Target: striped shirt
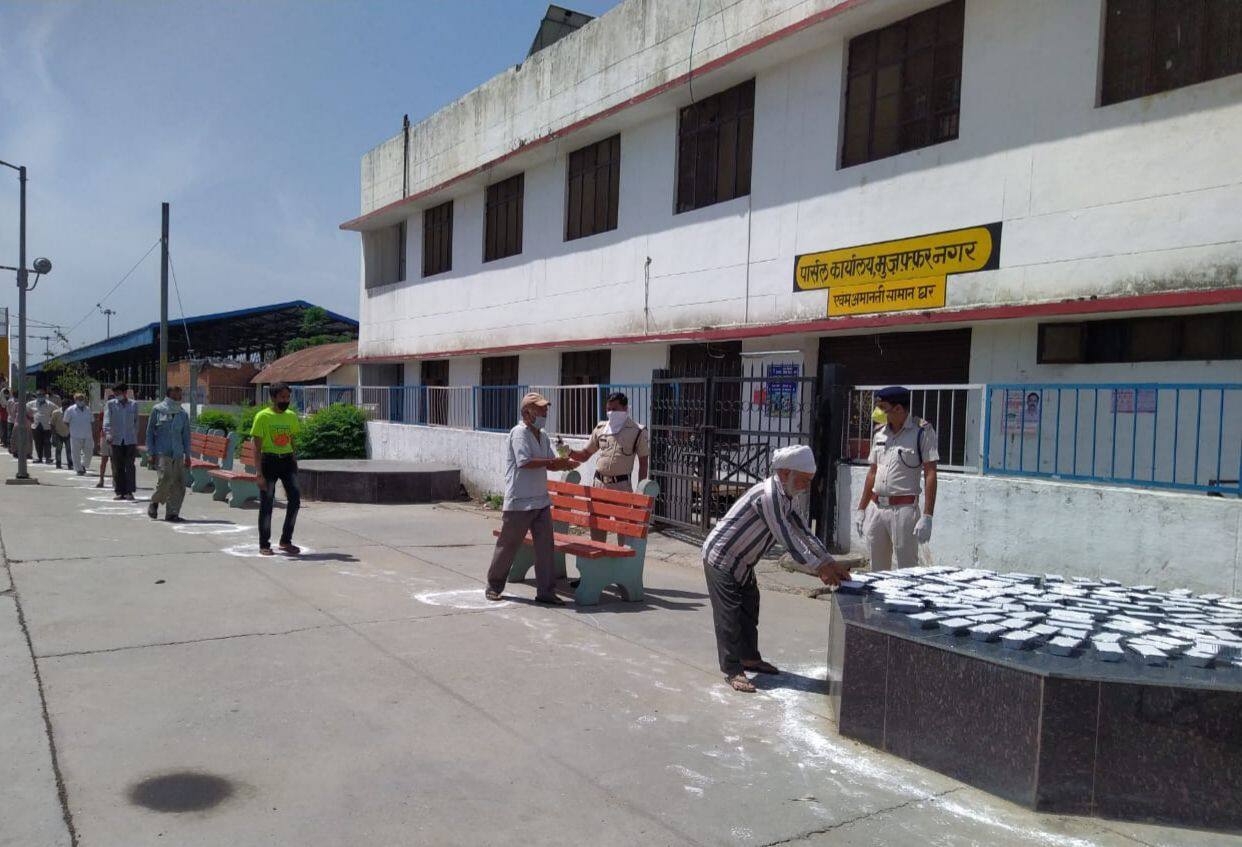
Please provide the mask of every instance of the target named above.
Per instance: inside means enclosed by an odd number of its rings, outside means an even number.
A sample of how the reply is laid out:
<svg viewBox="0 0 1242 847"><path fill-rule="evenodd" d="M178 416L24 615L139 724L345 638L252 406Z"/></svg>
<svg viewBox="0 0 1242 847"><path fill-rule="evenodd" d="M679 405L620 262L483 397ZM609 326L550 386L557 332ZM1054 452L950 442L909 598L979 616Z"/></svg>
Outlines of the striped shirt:
<svg viewBox="0 0 1242 847"><path fill-rule="evenodd" d="M784 490L778 477L774 475L749 489L716 524L703 545L703 560L713 567L730 572L738 582L745 582L762 556L778 541L787 549L798 569L815 575L818 565L830 557L824 544L810 532L793 507L793 500Z"/></svg>

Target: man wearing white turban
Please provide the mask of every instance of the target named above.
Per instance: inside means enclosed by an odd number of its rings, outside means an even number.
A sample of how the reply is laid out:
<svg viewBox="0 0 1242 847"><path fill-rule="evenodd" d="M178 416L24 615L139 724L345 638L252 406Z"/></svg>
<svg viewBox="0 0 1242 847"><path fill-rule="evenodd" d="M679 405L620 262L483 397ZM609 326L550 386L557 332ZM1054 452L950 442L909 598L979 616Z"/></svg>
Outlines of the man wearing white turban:
<svg viewBox="0 0 1242 847"><path fill-rule="evenodd" d="M754 572L755 565L776 542L784 546L799 569L818 576L826 584L835 585L849 577L848 567L836 563L822 542L809 531L794 507L794 496L809 490L817 468L811 448L800 445L775 450L771 460L772 475L747 491L717 523L703 545L704 567L712 610L721 669L731 687L744 693L757 690L744 671L774 674L780 671L763 659L756 645L760 595Z"/></svg>

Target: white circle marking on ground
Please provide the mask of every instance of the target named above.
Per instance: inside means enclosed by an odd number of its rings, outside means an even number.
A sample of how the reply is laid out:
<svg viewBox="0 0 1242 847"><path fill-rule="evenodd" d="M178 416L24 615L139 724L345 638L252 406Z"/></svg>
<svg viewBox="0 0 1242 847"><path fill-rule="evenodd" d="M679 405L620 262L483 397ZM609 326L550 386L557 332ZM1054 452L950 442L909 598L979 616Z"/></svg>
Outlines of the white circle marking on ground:
<svg viewBox="0 0 1242 847"><path fill-rule="evenodd" d="M411 595L415 600L428 605L466 609L502 608L513 604L509 600L491 601L484 596L483 587L470 589L415 593Z"/></svg>
<svg viewBox="0 0 1242 847"><path fill-rule="evenodd" d="M266 558L259 551L258 543L235 545L231 547L223 548L222 552L232 556L241 557ZM293 556L282 553L274 546L273 551L276 557L291 561L297 561L301 556ZM316 552L310 547L301 547L301 555L307 555Z"/></svg>

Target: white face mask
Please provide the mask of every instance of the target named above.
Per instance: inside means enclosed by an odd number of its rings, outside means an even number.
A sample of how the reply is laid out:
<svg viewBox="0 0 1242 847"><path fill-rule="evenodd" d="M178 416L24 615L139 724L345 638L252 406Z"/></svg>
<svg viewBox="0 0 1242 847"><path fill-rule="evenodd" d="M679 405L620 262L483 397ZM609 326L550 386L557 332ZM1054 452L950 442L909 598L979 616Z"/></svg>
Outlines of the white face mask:
<svg viewBox="0 0 1242 847"><path fill-rule="evenodd" d="M623 410L607 411L608 424L608 428L611 433L617 433L622 428L629 416L627 411Z"/></svg>
<svg viewBox="0 0 1242 847"><path fill-rule="evenodd" d="M541 430L545 428L547 419L547 416L534 416L532 422L532 426Z"/></svg>

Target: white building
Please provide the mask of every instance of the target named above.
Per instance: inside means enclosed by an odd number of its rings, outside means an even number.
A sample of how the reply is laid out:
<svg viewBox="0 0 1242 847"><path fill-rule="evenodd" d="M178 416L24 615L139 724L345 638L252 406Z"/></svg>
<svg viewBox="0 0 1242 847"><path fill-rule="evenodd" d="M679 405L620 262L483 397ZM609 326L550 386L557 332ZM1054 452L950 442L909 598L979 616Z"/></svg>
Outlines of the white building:
<svg viewBox="0 0 1242 847"><path fill-rule="evenodd" d="M1014 395L963 388L946 396L968 419L953 444L954 462L978 470L943 480L932 552L946 560L1107 574L1130 580L1169 579L1233 592L1242 557L1242 509L1236 496L1242 447L1242 273L1242 4L1219 0L1178 6L1147 0L753 0L700 4L686 0L628 0L368 152L362 162L362 214L341 227L363 233L360 357L369 383L414 386L650 384L653 370L747 361L794 366L811 378L833 364L846 384L1021 384ZM494 488L499 461L492 433L378 422L371 430L375 454L461 461L474 488ZM839 510L858 497L858 468L839 477ZM471 428L479 427L479 394L448 392L437 403L473 403ZM1033 386L1035 426L1012 415ZM1190 548L1201 560L1153 577ZM446 424L456 414L445 407L420 414ZM837 542L848 547L848 521L841 520ZM1094 386L1058 392L1046 384Z"/></svg>

